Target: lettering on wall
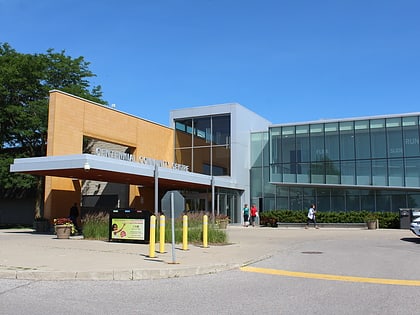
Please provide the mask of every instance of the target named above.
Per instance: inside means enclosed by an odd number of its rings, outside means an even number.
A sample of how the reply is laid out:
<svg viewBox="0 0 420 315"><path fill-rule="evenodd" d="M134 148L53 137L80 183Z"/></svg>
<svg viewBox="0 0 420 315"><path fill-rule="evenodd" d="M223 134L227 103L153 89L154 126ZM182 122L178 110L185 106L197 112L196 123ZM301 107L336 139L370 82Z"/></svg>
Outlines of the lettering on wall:
<svg viewBox="0 0 420 315"><path fill-rule="evenodd" d="M155 159L147 157L140 156L137 162L146 165L150 165L168 168L176 170L184 171L189 172L189 166L181 164L160 160ZM118 151L100 148L96 148L95 154L99 156L121 160L132 162L136 161L132 154Z"/></svg>

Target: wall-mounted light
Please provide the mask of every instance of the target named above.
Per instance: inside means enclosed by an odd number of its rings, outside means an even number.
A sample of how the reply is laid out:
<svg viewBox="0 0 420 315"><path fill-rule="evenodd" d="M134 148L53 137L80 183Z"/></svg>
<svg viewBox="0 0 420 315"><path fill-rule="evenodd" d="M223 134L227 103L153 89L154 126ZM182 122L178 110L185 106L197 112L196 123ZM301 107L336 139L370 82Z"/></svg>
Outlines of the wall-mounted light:
<svg viewBox="0 0 420 315"><path fill-rule="evenodd" d="M90 166L88 162L85 162L84 165L84 170L85 172L89 172L90 170Z"/></svg>

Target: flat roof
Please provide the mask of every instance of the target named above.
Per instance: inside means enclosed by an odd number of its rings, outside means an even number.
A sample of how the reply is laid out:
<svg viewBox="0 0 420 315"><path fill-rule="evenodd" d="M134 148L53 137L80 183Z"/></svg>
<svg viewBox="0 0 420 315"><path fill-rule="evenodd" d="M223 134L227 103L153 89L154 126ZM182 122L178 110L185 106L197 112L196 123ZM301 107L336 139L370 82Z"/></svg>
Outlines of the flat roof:
<svg viewBox="0 0 420 315"><path fill-rule="evenodd" d="M92 180L136 185L140 185L144 187L154 187L155 179L155 166L134 162L121 160L89 154L75 154L77 155L56 156L25 158L21 158L15 159L13 164L10 165L10 171L17 173L25 173L33 175L61 177L68 178L86 180ZM157 166L158 180L160 188L175 189L203 189L211 187L213 181L215 186L234 189L244 189L244 187L239 186L227 177L214 177L207 175Z"/></svg>

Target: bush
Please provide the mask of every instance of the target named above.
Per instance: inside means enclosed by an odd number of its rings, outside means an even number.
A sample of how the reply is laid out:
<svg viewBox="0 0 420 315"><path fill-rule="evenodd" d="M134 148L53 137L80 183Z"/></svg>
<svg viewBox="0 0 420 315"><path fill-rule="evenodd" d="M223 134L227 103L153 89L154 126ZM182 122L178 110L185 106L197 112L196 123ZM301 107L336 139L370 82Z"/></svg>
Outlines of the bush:
<svg viewBox="0 0 420 315"><path fill-rule="evenodd" d="M364 223L367 217L373 214L379 221L379 228L399 228L399 213L391 212L374 212L374 213L367 211L353 211L323 212L317 212L317 223ZM288 223L305 223L307 220L307 210L273 210L271 211L265 211L260 213L260 224L266 226L273 227L277 227L277 222Z"/></svg>
<svg viewBox="0 0 420 315"><path fill-rule="evenodd" d="M85 239L108 240L109 236L109 214L105 212L96 213L88 214L82 219L83 231L83 235Z"/></svg>

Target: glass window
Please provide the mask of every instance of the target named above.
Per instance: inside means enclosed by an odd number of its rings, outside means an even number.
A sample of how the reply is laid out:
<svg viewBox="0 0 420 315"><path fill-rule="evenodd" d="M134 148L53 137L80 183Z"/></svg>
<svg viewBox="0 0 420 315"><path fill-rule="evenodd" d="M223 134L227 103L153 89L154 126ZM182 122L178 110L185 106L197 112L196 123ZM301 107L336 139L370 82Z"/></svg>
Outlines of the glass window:
<svg viewBox="0 0 420 315"><path fill-rule="evenodd" d="M368 210L375 209L375 191L371 190L361 190L360 192L361 210Z"/></svg>
<svg viewBox="0 0 420 315"><path fill-rule="evenodd" d="M420 206L420 193L415 192L411 192L407 194L407 200L408 204L407 207L412 208L419 208Z"/></svg>
<svg viewBox="0 0 420 315"><path fill-rule="evenodd" d="M370 185L371 183L371 161L369 160L356 160L356 173L357 185Z"/></svg>
<svg viewBox="0 0 420 315"><path fill-rule="evenodd" d="M337 161L334 162L332 161L325 162L326 184L339 184L340 182L340 163Z"/></svg>
<svg viewBox="0 0 420 315"><path fill-rule="evenodd" d="M351 160L355 158L355 154L354 133L353 122L341 122L339 123L340 135L340 159L343 160Z"/></svg>
<svg viewBox="0 0 420 315"><path fill-rule="evenodd" d="M251 156L251 167L262 167L263 165L263 160L264 146L263 137L264 133L252 133L251 136L251 148L250 152Z"/></svg>
<svg viewBox="0 0 420 315"><path fill-rule="evenodd" d="M391 192L393 191L389 192L391 196L391 207L392 211L399 211L399 208L406 208L407 206L407 201L405 193L398 191Z"/></svg>
<svg viewBox="0 0 420 315"><path fill-rule="evenodd" d="M211 175L211 157L210 152L211 148L209 147L204 147L200 148L194 148L193 155L193 161L192 171L198 173L209 175Z"/></svg>
<svg viewBox="0 0 420 315"><path fill-rule="evenodd" d="M286 182L295 183L296 181L296 164L284 163L286 164L282 164L283 181Z"/></svg>
<svg viewBox="0 0 420 315"><path fill-rule="evenodd" d="M273 182L282 182L283 180L283 173L282 166L279 164L273 164L271 165L270 166L270 181Z"/></svg>
<svg viewBox="0 0 420 315"><path fill-rule="evenodd" d="M405 186L410 187L420 187L420 158L407 158L405 161Z"/></svg>
<svg viewBox="0 0 420 315"><path fill-rule="evenodd" d="M270 163L280 163L282 155L281 150L281 128L269 128L270 149L271 151L270 159Z"/></svg>
<svg viewBox="0 0 420 315"><path fill-rule="evenodd" d="M401 119L399 118L391 118L386 120L386 124L388 144L388 157L402 157L403 153L402 136Z"/></svg>
<svg viewBox="0 0 420 315"><path fill-rule="evenodd" d="M357 190L346 190L346 210L349 211L359 211L361 210L360 199L359 191Z"/></svg>
<svg viewBox="0 0 420 315"><path fill-rule="evenodd" d="M185 120L179 120L175 122L175 147L177 148L190 147L192 146L192 121L191 119L187 119Z"/></svg>
<svg viewBox="0 0 420 315"><path fill-rule="evenodd" d="M282 150L281 148L282 156L282 162L285 163L295 163L296 161L295 137L294 126L290 127L283 127L282 130Z"/></svg>
<svg viewBox="0 0 420 315"><path fill-rule="evenodd" d="M318 189L317 190L317 206L318 210L323 211L320 209L325 209L325 211L329 211L331 209L330 200L330 189L324 189L320 188Z"/></svg>
<svg viewBox="0 0 420 315"><path fill-rule="evenodd" d="M381 194L381 191L377 191L376 196L376 210L379 211L390 211L391 209L391 196L384 192L384 194Z"/></svg>
<svg viewBox="0 0 420 315"><path fill-rule="evenodd" d="M338 123L327 123L329 124L325 124L325 156L326 160L339 160L339 142Z"/></svg>
<svg viewBox="0 0 420 315"><path fill-rule="evenodd" d="M325 159L325 150L324 131L323 124L313 124L315 125L310 125L310 136L311 156L311 160L312 162L319 161L324 161Z"/></svg>
<svg viewBox="0 0 420 315"><path fill-rule="evenodd" d="M370 123L371 149L372 147L372 158L386 158L386 141L385 124L385 120L383 119L378 119L376 120L371 120Z"/></svg>
<svg viewBox="0 0 420 315"><path fill-rule="evenodd" d="M353 185L356 183L355 176L355 161L342 161L341 164L341 184L346 185Z"/></svg>
<svg viewBox="0 0 420 315"><path fill-rule="evenodd" d="M419 137L418 120L418 116L413 117L403 117L402 125L403 125L403 135L404 155L405 157L409 157L420 156Z"/></svg>
<svg viewBox="0 0 420 315"><path fill-rule="evenodd" d="M204 117L202 118L198 118L194 119L194 145L195 147L200 146L206 146L210 145L212 140L211 131L211 118L209 117Z"/></svg>
<svg viewBox="0 0 420 315"><path fill-rule="evenodd" d="M319 162L317 163L311 163L311 182L313 183L317 183L324 184L325 182L325 165L323 162Z"/></svg>
<svg viewBox="0 0 420 315"><path fill-rule="evenodd" d="M212 149L212 155L213 153L212 160L213 170L211 174L211 175L218 176L230 176L230 159L231 153L230 146L226 145L222 145L224 146L214 146Z"/></svg>
<svg viewBox="0 0 420 315"><path fill-rule="evenodd" d="M297 172L297 182L300 183L310 183L310 164L308 163L298 163L296 164Z"/></svg>
<svg viewBox="0 0 420 315"><path fill-rule="evenodd" d="M262 184L263 182L262 175L263 177L262 168L252 168L250 172L250 175L252 179L250 182L250 189L251 197L257 197L262 196Z"/></svg>
<svg viewBox="0 0 420 315"><path fill-rule="evenodd" d="M403 174L404 176L403 160L401 159L389 159L388 164L389 182L389 186L403 186L404 182L403 178L404 178Z"/></svg>
<svg viewBox="0 0 420 315"><path fill-rule="evenodd" d="M310 154L309 133L309 125L298 125L300 126L296 126L296 161L299 162L309 162L310 160Z"/></svg>
<svg viewBox="0 0 420 315"><path fill-rule="evenodd" d="M189 170L192 171L192 150L191 148L187 148L185 149L175 149L175 162L179 164L183 164L184 165L189 166Z"/></svg>
<svg viewBox="0 0 420 315"><path fill-rule="evenodd" d="M370 145L369 126L368 121L356 121L355 124L355 142L356 158L359 159L366 159L371 157L370 149Z"/></svg>
<svg viewBox="0 0 420 315"><path fill-rule="evenodd" d="M221 116L216 116L212 117L212 135L213 143L217 145L228 144L230 144L230 140L231 132L230 130L231 126L231 122L230 115L225 115Z"/></svg>
<svg viewBox="0 0 420 315"><path fill-rule="evenodd" d="M290 210L301 210L306 208L307 207L303 205L303 188L297 187L291 187L290 190Z"/></svg>
<svg viewBox="0 0 420 315"><path fill-rule="evenodd" d="M345 211L345 190L341 189L331 189L331 210L334 211Z"/></svg>
<svg viewBox="0 0 420 315"><path fill-rule="evenodd" d="M388 185L387 178L388 180L387 167L387 162L384 158L383 160L372 160L372 181L373 185L382 186L386 186Z"/></svg>

